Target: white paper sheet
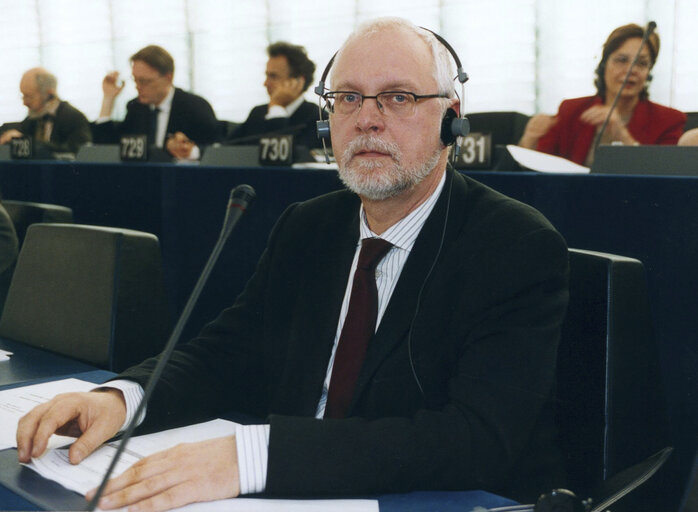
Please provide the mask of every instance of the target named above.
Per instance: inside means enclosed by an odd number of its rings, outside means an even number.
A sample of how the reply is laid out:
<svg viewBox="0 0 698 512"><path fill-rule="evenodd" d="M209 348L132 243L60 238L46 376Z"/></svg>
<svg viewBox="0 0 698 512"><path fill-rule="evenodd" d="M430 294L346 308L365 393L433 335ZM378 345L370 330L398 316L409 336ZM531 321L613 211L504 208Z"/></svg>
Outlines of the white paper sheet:
<svg viewBox="0 0 698 512"><path fill-rule="evenodd" d="M118 447L118 441L102 446L78 465L71 465L68 461L68 449L49 450L41 457L26 465L43 476L83 495L99 485ZM184 442L194 442L234 434L237 423L218 419L204 423L132 438L114 470L112 477L118 476L134 463L141 458ZM241 498L211 502L190 505L177 510L196 511L245 511L249 510L288 511L304 511L339 510L351 512L378 512L377 500L269 500Z"/></svg>
<svg viewBox="0 0 698 512"><path fill-rule="evenodd" d="M79 391L88 391L95 388L96 384L72 378L65 379L0 391L0 449L4 449L16 447L16 432L19 419L36 406L49 400L60 393ZM49 448L59 447L72 442L74 438L53 435L49 441Z"/></svg>
<svg viewBox="0 0 698 512"><path fill-rule="evenodd" d="M506 146L512 157L523 167L535 171L549 173L580 174L586 174L590 173L590 168L582 166L564 158L510 144Z"/></svg>
<svg viewBox="0 0 698 512"><path fill-rule="evenodd" d="M9 360L11 355L12 355L12 352L7 351L0 349L0 362Z"/></svg>

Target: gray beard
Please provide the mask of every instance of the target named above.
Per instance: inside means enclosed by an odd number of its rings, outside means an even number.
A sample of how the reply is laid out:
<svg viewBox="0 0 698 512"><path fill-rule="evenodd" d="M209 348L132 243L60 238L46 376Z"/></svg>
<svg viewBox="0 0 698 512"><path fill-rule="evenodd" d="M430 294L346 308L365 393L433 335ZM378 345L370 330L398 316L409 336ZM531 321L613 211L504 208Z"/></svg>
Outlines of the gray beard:
<svg viewBox="0 0 698 512"><path fill-rule="evenodd" d="M346 187L357 194L370 200L382 200L394 197L420 183L436 166L441 156L442 148L438 148L423 162L410 168L405 168L401 163L402 154L397 144L385 142L380 138L368 135L362 135L351 141L343 153L339 167L339 177ZM378 151L389 154L393 160L392 164L386 164L379 162L364 161L347 164L354 154L360 150Z"/></svg>

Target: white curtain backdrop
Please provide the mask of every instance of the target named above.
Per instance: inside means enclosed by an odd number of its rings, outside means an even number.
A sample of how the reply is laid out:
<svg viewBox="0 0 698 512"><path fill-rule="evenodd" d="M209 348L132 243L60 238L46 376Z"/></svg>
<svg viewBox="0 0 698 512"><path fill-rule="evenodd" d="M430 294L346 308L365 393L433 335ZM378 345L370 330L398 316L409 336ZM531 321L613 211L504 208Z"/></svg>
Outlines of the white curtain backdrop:
<svg viewBox="0 0 698 512"><path fill-rule="evenodd" d="M359 23L374 16L398 15L440 33L456 49L470 77L464 103L466 112L492 111L555 112L561 99L594 93L593 73L601 53L602 43L613 28L631 21L642 25L656 20L662 44L650 91L652 100L686 111L698 111L698 37L695 26L698 15L698 0L429 0L129 0L0 0L0 123L19 120L26 115L17 86L24 70L43 65L58 76L59 95L74 104L92 120L98 115L101 99L101 80L106 72L117 69L128 83L116 107L115 117L123 116L124 104L136 94L127 58L146 44L160 44L173 54L176 63L175 84L209 99L220 119L243 121L252 106L267 101L264 88L265 48L270 42L284 40L305 46L317 66L316 79L345 37ZM317 101L310 88L307 99Z"/></svg>

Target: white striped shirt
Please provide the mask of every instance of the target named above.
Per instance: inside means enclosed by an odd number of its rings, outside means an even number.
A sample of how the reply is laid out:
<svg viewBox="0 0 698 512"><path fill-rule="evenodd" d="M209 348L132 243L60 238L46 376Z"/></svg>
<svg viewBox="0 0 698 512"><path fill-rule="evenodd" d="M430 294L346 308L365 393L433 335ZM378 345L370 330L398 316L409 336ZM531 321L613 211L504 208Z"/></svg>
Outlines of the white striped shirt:
<svg viewBox="0 0 698 512"><path fill-rule="evenodd" d="M376 325L377 329L389 302L405 263L426 220L432 211L444 186L445 173L434 192L417 208L381 234L381 238L393 244L386 256L380 261L376 269L376 282L378 293L378 309ZM269 424L240 426L236 430L236 443L241 494L259 493L265 491L268 456L268 448L270 429ZM327 370L326 377L316 411L316 418L321 419L324 414L334 360L334 356L347 313L353 280L363 239L377 237L369 228L363 206L360 209L360 234L348 280L338 322L332 353ZM113 381L108 384L115 387L117 383L128 383L127 420L124 424L124 429L133 414L143 394L143 390L138 384L128 381ZM133 385L140 391L140 398L133 400ZM123 390L123 384L117 387Z"/></svg>

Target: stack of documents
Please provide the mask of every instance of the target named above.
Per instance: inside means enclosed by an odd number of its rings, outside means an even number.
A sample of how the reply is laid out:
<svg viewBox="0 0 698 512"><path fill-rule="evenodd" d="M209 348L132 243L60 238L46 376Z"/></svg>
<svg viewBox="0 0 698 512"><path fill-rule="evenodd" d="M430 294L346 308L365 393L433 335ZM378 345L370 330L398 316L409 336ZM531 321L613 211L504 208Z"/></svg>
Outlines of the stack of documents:
<svg viewBox="0 0 698 512"><path fill-rule="evenodd" d="M564 158L529 149L510 144L506 148L517 163L523 167L538 172L568 174L590 174L590 168L582 166Z"/></svg>
<svg viewBox="0 0 698 512"><path fill-rule="evenodd" d="M27 465L43 476L83 495L92 489L98 487L118 447L120 440L104 445L77 465L73 465L68 462L68 448L50 450ZM128 444L114 470L112 477L118 476L141 458L185 442L195 442L234 434L237 424L226 420L217 419L212 421L132 438ZM313 500L255 499L237 498L205 503L197 503L176 510L217 511L247 511L258 510L286 512L309 512L327 510L346 512L378 512L378 502L374 500L351 499L347 500Z"/></svg>

